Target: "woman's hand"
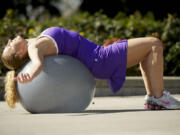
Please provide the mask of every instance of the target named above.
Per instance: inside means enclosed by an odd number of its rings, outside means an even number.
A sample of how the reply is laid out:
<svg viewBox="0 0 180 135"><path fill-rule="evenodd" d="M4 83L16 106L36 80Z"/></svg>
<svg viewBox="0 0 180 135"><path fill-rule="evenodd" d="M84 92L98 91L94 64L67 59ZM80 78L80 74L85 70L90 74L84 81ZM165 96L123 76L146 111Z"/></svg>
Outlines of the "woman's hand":
<svg viewBox="0 0 180 135"><path fill-rule="evenodd" d="M22 83L26 83L31 82L33 78L28 74L30 73L24 73L26 74L22 73L20 73L22 74L14 78L14 80L19 82Z"/></svg>
<svg viewBox="0 0 180 135"><path fill-rule="evenodd" d="M14 80L19 82L20 83L26 83L30 82L36 77L37 77L42 70L43 69L43 65L41 64L32 63L28 71L28 73L22 73L18 76L14 78Z"/></svg>

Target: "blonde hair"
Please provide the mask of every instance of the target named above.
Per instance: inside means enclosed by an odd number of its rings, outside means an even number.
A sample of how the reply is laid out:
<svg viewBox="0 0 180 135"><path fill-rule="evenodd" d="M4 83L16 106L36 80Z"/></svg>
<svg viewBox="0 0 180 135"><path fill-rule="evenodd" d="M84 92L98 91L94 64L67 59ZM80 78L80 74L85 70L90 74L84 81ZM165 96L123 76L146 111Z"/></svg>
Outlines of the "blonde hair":
<svg viewBox="0 0 180 135"><path fill-rule="evenodd" d="M5 95L4 96L5 100L9 106L11 108L15 108L15 103L19 101L18 95L17 92L16 82L14 81L14 77L15 77L19 69L29 60L28 53L23 57L19 57L16 53L14 53L9 56L8 57L2 54L1 59L4 65L9 69L11 69L11 71L8 71L6 74L5 80L4 81L5 85L4 87L5 91Z"/></svg>
<svg viewBox="0 0 180 135"><path fill-rule="evenodd" d="M14 70L10 71L8 71L5 78L4 83L5 81L5 94L4 96L6 101L10 108L15 108L15 103L19 101L18 95L17 93L16 84L14 80L15 74L16 74Z"/></svg>

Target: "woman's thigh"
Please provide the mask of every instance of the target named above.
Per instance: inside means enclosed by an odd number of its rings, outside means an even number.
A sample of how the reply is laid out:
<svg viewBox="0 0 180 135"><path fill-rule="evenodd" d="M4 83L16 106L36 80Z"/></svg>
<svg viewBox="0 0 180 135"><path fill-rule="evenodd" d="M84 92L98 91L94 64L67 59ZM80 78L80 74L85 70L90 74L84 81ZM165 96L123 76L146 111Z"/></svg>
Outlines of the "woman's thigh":
<svg viewBox="0 0 180 135"><path fill-rule="evenodd" d="M131 67L137 64L145 59L146 57L151 51L153 44L157 42L155 41L158 41L158 39L153 37L141 37L143 38L138 38L130 39L128 40L127 55L127 68L130 67Z"/></svg>

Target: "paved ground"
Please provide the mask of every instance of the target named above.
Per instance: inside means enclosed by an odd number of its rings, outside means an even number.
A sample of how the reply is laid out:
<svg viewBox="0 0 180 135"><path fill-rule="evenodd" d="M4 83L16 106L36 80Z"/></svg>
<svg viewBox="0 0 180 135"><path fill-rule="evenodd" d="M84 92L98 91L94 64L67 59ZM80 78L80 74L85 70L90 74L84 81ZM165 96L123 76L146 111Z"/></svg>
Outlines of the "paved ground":
<svg viewBox="0 0 180 135"><path fill-rule="evenodd" d="M16 110L10 110L4 102L0 102L0 135L180 135L180 110L158 111L148 111L143 109L143 96L133 96L129 97L99 97L93 99L93 101L87 109L87 110L81 113L55 114L31 114L27 112L18 104ZM174 96L180 100L180 95L174 95Z"/></svg>

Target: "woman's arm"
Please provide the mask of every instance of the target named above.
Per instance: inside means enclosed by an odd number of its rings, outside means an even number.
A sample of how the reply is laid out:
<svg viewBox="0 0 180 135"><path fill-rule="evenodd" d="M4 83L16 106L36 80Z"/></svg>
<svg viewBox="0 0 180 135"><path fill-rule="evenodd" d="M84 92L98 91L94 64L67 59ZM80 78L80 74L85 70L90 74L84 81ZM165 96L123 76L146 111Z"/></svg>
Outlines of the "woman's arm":
<svg viewBox="0 0 180 135"><path fill-rule="evenodd" d="M42 50L40 46L42 46L39 44L42 44L46 41L42 40L38 40L40 41L36 40L38 41L33 43L29 46L28 50L29 56L32 62L32 64L30 66L29 71L28 69L27 73L23 73L20 75L14 78L14 80L16 80L20 82L21 83L26 83L30 82L42 71L43 67L44 56Z"/></svg>

